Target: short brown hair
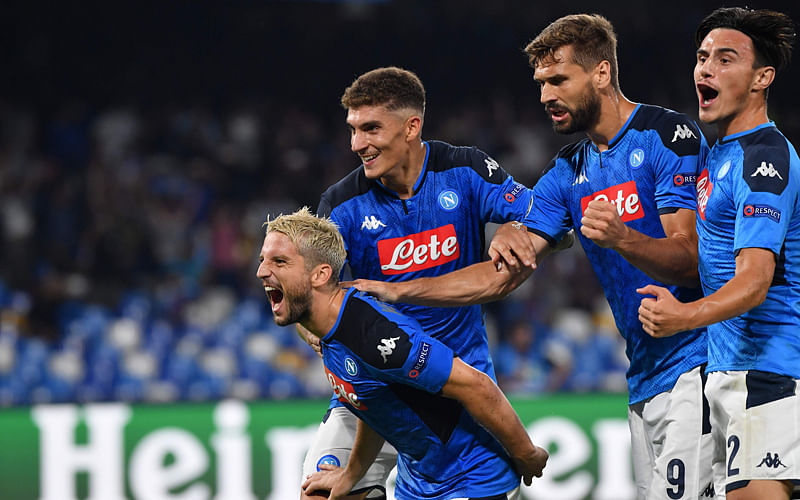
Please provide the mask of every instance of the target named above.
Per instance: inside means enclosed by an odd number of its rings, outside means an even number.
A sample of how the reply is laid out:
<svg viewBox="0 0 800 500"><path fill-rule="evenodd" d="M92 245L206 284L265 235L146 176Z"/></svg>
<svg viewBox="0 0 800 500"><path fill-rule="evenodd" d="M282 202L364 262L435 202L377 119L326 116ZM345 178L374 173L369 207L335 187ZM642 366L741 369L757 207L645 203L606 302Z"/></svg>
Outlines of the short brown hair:
<svg viewBox="0 0 800 500"><path fill-rule="evenodd" d="M608 61L611 67L611 73L612 85L615 90L619 90L616 34L612 25L606 18L598 14L575 14L562 17L550 24L531 42L523 49L529 58L529 64L534 67L543 60L553 57L555 51L564 46L573 46L573 63L580 65L586 72L590 71L599 63L604 60Z"/></svg>
<svg viewBox="0 0 800 500"><path fill-rule="evenodd" d="M421 81L415 73L398 67L385 67L372 70L359 76L345 91L341 99L341 104L345 109L356 108L362 106L377 106L382 105L392 111L400 109L412 109L424 115L425 105L425 90Z"/></svg>

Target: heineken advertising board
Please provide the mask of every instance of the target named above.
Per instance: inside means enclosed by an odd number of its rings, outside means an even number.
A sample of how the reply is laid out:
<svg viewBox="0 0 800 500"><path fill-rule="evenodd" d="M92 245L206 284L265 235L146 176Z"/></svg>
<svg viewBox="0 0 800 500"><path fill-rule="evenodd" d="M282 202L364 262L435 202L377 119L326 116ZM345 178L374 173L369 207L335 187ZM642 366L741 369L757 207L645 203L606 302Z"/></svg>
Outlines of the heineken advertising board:
<svg viewBox="0 0 800 500"><path fill-rule="evenodd" d="M325 400L289 402L255 402L223 401L209 404L133 405L114 403L83 405L50 405L0 410L0 500L293 500L298 498L302 459L328 404ZM624 395L572 395L530 399L512 399L512 403L536 443L548 448L551 454L544 476L523 489L523 498L546 500L623 500L635 498Z"/></svg>

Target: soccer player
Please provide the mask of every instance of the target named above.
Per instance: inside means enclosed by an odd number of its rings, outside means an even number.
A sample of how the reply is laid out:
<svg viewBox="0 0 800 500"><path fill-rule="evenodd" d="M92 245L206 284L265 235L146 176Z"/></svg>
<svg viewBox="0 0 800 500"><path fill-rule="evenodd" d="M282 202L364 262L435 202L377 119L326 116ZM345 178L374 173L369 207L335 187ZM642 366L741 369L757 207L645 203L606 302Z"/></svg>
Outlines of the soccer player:
<svg viewBox="0 0 800 500"><path fill-rule="evenodd" d="M393 281L443 274L482 261L484 247L484 227L487 222L506 222L522 218L530 205L530 192L505 172L496 161L474 147L455 147L443 142L421 140L425 105L425 90L419 78L412 72L394 67L375 69L360 76L345 91L341 100L351 132L351 149L360 157L362 164L323 193L317 214L328 216L341 228L348 254L347 262L353 277ZM460 360L495 378L480 307L438 308L398 305L400 311L420 322L426 333L453 349ZM304 477L313 474L324 463L345 465L353 442L356 419L334 398L304 462ZM352 493L379 499L385 492L386 480L395 462L394 452L388 445ZM305 336L312 346L317 342L315 336Z"/></svg>
<svg viewBox="0 0 800 500"><path fill-rule="evenodd" d="M699 299L695 221L695 184L699 159L708 152L705 140L695 123L685 115L656 106L634 103L623 96L618 82L616 36L611 23L600 15L579 14L562 17L545 28L525 49L541 92L541 99L557 133L585 132L587 137L561 150L533 189L533 202L523 226L503 225L491 246L505 236L527 239L537 255L574 228L607 296L619 330L627 342L630 427L635 480L639 499L696 499L711 491L710 434L703 396L704 366L707 352L704 329L689 329L681 335L665 339L653 339L642 328L637 315L640 299L635 290L656 279L684 301ZM503 296L509 289L509 273L495 273L491 263L482 263L440 278L428 278L400 284L356 281L353 286L392 301L434 305L483 302ZM530 268L525 266L522 276L530 275Z"/></svg>
<svg viewBox="0 0 800 500"><path fill-rule="evenodd" d="M527 485L534 476L540 477L547 460L547 451L533 445L523 425L502 392L488 376L464 363L450 348L425 334L419 324L390 306L353 289L342 290L338 277L346 257L344 242L335 224L304 209L268 222L257 274L268 296L276 324L283 325L299 322L320 340L326 375L339 401L360 419L357 427L356 442L346 468L325 465L302 486L312 495L321 490L330 491L330 498L341 498L348 494L380 450L385 438L398 450L398 474L396 490L397 499L443 498L468 498L519 499L520 474Z"/></svg>
<svg viewBox="0 0 800 500"><path fill-rule="evenodd" d="M714 480L717 493L738 500L789 499L793 483L800 484L800 305L800 163L795 149L767 117L767 92L777 73L789 64L795 33L791 18L779 12L720 7L703 20L696 31L697 57L694 73L700 120L717 126L718 137L697 180L699 269L705 297L688 303L676 300L667 290L651 285L642 288L641 293L656 296L641 300L640 319L646 331L659 339L687 329L708 325L708 381L705 389L711 408Z"/></svg>

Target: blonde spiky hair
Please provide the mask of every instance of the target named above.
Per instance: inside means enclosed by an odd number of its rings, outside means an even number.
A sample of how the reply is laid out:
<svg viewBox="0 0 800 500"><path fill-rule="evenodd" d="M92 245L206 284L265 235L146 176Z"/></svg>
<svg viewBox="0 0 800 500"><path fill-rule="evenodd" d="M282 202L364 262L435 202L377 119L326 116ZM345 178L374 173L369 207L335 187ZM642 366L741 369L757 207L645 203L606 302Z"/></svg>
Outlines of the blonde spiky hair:
<svg viewBox="0 0 800 500"><path fill-rule="evenodd" d="M326 217L317 217L305 206L290 215L281 214L276 218L265 222L267 234L271 232L279 232L287 236L297 248L299 254L304 257L306 269L310 271L316 266L323 263L330 265L333 271L329 283L337 284L341 270L347 257L344 242L336 224Z"/></svg>

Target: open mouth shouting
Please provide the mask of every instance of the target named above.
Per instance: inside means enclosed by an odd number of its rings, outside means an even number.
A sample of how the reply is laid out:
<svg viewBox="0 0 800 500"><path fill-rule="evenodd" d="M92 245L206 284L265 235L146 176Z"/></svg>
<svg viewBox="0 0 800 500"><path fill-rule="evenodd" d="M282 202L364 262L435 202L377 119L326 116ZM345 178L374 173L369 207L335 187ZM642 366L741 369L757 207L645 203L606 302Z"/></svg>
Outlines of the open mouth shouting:
<svg viewBox="0 0 800 500"><path fill-rule="evenodd" d="M719 91L715 89L706 83L698 82L696 85L700 106L702 108L707 108L715 101L719 94Z"/></svg>
<svg viewBox="0 0 800 500"><path fill-rule="evenodd" d="M283 291L275 287L269 286L265 286L264 289L269 298L271 304L271 308L273 313L277 313L283 303L284 295Z"/></svg>

